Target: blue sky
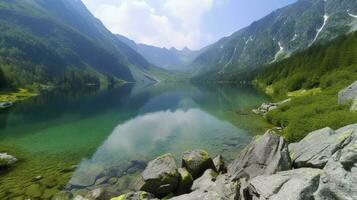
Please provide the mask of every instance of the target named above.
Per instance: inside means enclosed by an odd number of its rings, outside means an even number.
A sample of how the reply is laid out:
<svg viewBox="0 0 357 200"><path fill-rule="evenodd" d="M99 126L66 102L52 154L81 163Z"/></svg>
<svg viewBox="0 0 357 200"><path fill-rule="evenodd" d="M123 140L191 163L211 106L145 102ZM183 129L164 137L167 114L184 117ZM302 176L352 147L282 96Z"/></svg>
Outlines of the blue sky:
<svg viewBox="0 0 357 200"><path fill-rule="evenodd" d="M114 33L121 34L134 40L139 43L143 43L157 46L169 48L173 46L180 49L186 46L192 49L199 49L212 43L225 36L227 36L261 18L278 8L288 5L297 0L82 0L93 14L103 22L106 27Z"/></svg>

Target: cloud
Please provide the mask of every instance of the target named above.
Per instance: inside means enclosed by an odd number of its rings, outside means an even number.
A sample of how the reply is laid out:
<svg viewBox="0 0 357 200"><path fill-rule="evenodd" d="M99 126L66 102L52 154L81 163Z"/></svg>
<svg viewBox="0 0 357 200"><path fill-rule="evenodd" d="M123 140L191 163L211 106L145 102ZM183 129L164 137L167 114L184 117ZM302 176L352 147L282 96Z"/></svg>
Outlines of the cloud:
<svg viewBox="0 0 357 200"><path fill-rule="evenodd" d="M202 32L202 22L204 15L212 9L215 0L191 0L187 1L179 0L150 0L146 1L142 0L83 0L92 13L104 23L106 27L114 33L121 34L135 40L136 42L169 48L173 46L178 48L182 48L186 46L196 49L212 41L212 35Z"/></svg>

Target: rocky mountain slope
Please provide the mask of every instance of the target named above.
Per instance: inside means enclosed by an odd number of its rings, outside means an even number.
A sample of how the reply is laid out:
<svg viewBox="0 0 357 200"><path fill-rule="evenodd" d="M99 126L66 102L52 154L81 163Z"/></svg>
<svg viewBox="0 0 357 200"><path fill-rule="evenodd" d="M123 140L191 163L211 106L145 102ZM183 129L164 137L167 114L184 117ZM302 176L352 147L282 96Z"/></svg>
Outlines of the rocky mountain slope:
<svg viewBox="0 0 357 200"><path fill-rule="evenodd" d="M161 68L172 71L190 71L191 67L190 66L191 62L199 55L201 51L194 51L187 48L187 47L181 50L174 48L174 47L169 49L165 48L156 47L151 45L142 44L138 44L122 35L117 35L118 38L123 42L139 53L144 57L151 63Z"/></svg>
<svg viewBox="0 0 357 200"><path fill-rule="evenodd" d="M260 68L265 64L274 62L282 59L313 44L330 40L335 38L340 35L354 31L357 27L357 2L354 0L300 0L295 3L286 7L277 10L265 17L240 30L228 37L222 39L209 47L191 64L195 67L197 80L222 79L232 78L242 80L251 79Z"/></svg>
<svg viewBox="0 0 357 200"><path fill-rule="evenodd" d="M23 85L35 82L44 84L51 83L66 83L85 84L101 82L120 81L127 81L150 80L156 79L149 72L153 68L149 62L139 54L118 39L109 31L87 9L81 1L63 0L15 0L13 1L5 0L0 2L0 27L1 31L0 35L1 47L0 55L1 69L1 74L7 81L11 85Z"/></svg>

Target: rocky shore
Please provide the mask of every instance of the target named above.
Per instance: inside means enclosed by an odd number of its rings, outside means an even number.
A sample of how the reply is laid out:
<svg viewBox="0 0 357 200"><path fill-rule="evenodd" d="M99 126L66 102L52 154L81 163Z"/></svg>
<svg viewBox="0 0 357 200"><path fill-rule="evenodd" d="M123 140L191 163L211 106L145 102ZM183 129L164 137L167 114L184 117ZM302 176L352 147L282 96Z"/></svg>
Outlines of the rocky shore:
<svg viewBox="0 0 357 200"><path fill-rule="evenodd" d="M335 130L326 128L312 132L298 143L289 144L280 136L273 131L267 131L264 135L256 137L244 150L240 152L232 162L226 165L221 154L212 159L205 150L195 150L184 152L179 167L172 154L165 154L148 163L144 171L138 178L135 184L136 190L116 197L109 197L105 195L105 189L96 189L83 196L77 195L73 199L102 200L106 199L117 200L151 200L155 199L188 200L248 200L252 199L273 200L338 199L357 199L357 123ZM58 196L53 199L65 199Z"/></svg>

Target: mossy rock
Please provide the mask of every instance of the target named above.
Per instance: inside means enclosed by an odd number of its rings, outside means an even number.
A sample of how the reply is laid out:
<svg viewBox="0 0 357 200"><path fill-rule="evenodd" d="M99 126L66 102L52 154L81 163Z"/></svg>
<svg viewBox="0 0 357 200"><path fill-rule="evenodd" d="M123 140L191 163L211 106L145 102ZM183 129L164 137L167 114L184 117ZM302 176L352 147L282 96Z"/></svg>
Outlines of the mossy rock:
<svg viewBox="0 0 357 200"><path fill-rule="evenodd" d="M45 189L43 195L40 197L43 199L50 199L56 195L59 191L59 190L55 188L50 188L52 189Z"/></svg>
<svg viewBox="0 0 357 200"><path fill-rule="evenodd" d="M137 192L131 192L118 196L120 197L115 197L110 200L158 200L151 194L143 191L139 191Z"/></svg>
<svg viewBox="0 0 357 200"><path fill-rule="evenodd" d="M43 187L51 188L56 187L54 186L58 185L58 182L56 178L52 177L45 177L47 178L42 178L44 179L40 180L41 185L45 186Z"/></svg>
<svg viewBox="0 0 357 200"><path fill-rule="evenodd" d="M179 194L183 194L189 192L194 180L192 176L188 171L186 168L179 168L178 171L180 175L180 179L178 188L176 193Z"/></svg>
<svg viewBox="0 0 357 200"><path fill-rule="evenodd" d="M44 192L44 189L39 185L41 184L33 184L29 186L28 186L25 191L26 196L34 198L40 198Z"/></svg>
<svg viewBox="0 0 357 200"><path fill-rule="evenodd" d="M183 154L182 163L182 167L187 169L194 179L198 178L199 177L208 169L212 169L216 171L217 171L212 160L207 152L203 150L191 150L193 151L188 151Z"/></svg>

